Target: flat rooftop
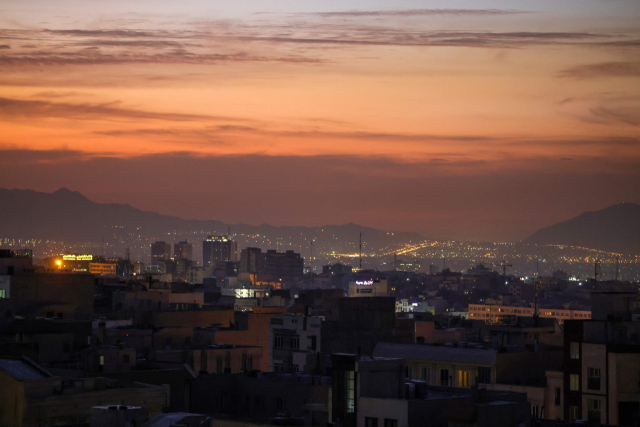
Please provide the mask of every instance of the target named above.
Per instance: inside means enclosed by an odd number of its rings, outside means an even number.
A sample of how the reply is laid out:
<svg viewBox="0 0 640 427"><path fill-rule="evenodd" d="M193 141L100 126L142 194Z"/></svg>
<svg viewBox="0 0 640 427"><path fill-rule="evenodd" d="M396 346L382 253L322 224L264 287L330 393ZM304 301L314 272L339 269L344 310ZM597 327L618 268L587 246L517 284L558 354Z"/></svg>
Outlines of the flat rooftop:
<svg viewBox="0 0 640 427"><path fill-rule="evenodd" d="M50 377L50 375L27 361L22 359L12 359L0 358L0 370L4 371L16 380L21 381L41 379Z"/></svg>

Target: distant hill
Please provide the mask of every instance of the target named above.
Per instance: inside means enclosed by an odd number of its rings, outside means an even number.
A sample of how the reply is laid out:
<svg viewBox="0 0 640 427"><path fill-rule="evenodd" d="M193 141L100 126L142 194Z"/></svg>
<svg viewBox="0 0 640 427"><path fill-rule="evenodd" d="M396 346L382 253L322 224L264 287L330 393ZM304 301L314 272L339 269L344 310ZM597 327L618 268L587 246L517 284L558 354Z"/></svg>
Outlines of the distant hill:
<svg viewBox="0 0 640 427"><path fill-rule="evenodd" d="M351 223L342 225L331 225L319 227L306 227L290 226L276 227L265 224L256 226L247 224L229 224L211 220L190 220L138 209L126 204L103 204L94 202L79 193L63 188L52 193L46 193L30 190L0 189L0 238L43 239L66 242L101 242L102 238L121 249L131 244L146 246L148 240L165 240L170 243L184 237L195 244L193 249L200 248L202 238L208 234L224 234L230 226L233 235L237 236L240 248L261 243L262 248L304 250L309 250L309 242L314 241L314 250L341 253L357 252L359 233L363 234L365 252L383 249L390 245L425 240L419 233L407 232L388 232Z"/></svg>
<svg viewBox="0 0 640 427"><path fill-rule="evenodd" d="M611 252L636 255L640 255L640 205L632 203L620 203L598 211L586 212L572 219L541 229L528 238L524 242L529 243L579 246Z"/></svg>

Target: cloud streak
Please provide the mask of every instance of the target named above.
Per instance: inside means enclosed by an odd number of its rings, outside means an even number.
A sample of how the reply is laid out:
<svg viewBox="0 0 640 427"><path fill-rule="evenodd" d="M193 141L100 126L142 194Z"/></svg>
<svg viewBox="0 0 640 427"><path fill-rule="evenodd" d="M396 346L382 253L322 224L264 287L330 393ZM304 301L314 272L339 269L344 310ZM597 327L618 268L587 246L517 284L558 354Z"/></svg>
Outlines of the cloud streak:
<svg viewBox="0 0 640 427"><path fill-rule="evenodd" d="M6 98L0 98L0 120L48 118L61 118L77 120L116 120L120 121L143 120L159 120L172 122L203 121L213 120L217 118L208 115L169 113L156 112L120 107L118 102L97 104L81 103L59 103L35 100L25 100Z"/></svg>
<svg viewBox="0 0 640 427"><path fill-rule="evenodd" d="M589 64L576 66L565 69L559 72L558 76L566 78L586 79L599 78L622 77L640 77L640 62L601 62L603 63Z"/></svg>
<svg viewBox="0 0 640 427"><path fill-rule="evenodd" d="M340 17L356 18L363 17L391 17L398 16L403 17L439 15L464 16L484 16L507 15L520 14L529 12L520 10L506 9L407 9L405 10L375 10L371 11L363 10L325 12L308 13L310 14L327 18Z"/></svg>

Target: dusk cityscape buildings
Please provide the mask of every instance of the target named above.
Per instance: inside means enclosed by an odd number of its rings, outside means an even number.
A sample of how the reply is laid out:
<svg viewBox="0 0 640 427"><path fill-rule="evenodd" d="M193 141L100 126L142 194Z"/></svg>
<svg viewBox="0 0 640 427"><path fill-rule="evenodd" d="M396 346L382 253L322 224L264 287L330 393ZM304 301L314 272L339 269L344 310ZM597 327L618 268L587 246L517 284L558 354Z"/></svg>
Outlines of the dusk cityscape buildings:
<svg viewBox="0 0 640 427"><path fill-rule="evenodd" d="M574 0L525 2L417 0L317 1L0 0L0 427L640 427L640 0Z"/></svg>

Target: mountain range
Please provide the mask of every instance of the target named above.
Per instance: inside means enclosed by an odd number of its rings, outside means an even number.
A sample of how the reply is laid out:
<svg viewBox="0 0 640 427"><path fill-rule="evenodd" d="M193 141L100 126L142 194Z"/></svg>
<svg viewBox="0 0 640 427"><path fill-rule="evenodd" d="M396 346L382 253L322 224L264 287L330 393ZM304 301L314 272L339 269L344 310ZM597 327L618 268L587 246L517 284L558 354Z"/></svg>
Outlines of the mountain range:
<svg viewBox="0 0 640 427"><path fill-rule="evenodd" d="M546 227L536 232L523 242L527 243L578 246L610 252L625 254L640 255L640 205L633 203L620 203L598 211L586 212L572 219Z"/></svg>
<svg viewBox="0 0 640 427"><path fill-rule="evenodd" d="M149 240L165 240L172 242L181 238L185 238L195 242L209 234L225 234L230 227L239 242L239 246L260 245L279 250L290 249L307 251L312 240L316 250L331 253L356 253L359 249L359 234L363 234L363 251L368 252L379 252L402 244L426 240L420 234L413 232L390 232L362 226L353 223L315 227L289 226L276 227L268 225L231 224L210 220L190 220L138 209L126 204L105 204L93 202L78 192L63 188L51 193L14 189L0 189L0 238L51 240L61 242L100 242L103 238L126 248L137 237L142 247ZM525 243L578 246L618 253L640 255L640 205L632 203L621 203L596 212L586 212L574 218L542 229L525 239Z"/></svg>
<svg viewBox="0 0 640 427"><path fill-rule="evenodd" d="M331 225L316 227L285 226L277 227L269 225L231 224L210 220L190 220L137 209L127 204L105 204L93 202L78 192L63 188L51 193L36 192L32 190L0 189L0 238L51 240L68 243L75 242L99 242L104 238L113 244L120 242L125 247L138 236L151 240L165 240L171 243L179 239L187 239L195 243L210 234L226 234L229 229L239 242L239 246L255 245L275 249L309 250L309 242L314 241L314 249L326 251L330 248L337 253L353 253L359 250L359 233L363 234L363 248L367 251L381 249L392 245L425 240L420 234L412 232L388 232L351 223L342 225Z"/></svg>

